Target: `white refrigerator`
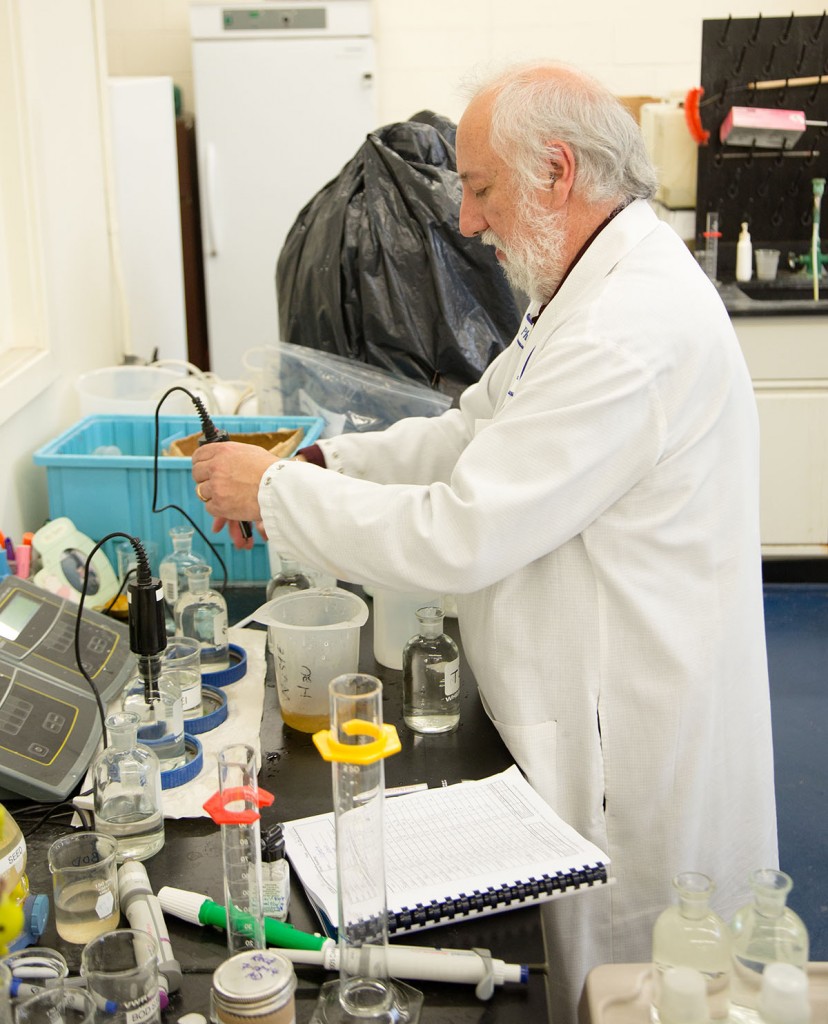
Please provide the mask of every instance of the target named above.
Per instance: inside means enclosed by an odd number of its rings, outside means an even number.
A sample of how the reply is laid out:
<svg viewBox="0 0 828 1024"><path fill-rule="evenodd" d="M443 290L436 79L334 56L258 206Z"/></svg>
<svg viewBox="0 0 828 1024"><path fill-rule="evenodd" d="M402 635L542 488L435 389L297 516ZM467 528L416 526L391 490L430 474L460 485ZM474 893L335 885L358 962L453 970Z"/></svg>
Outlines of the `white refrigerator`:
<svg viewBox="0 0 828 1024"><path fill-rule="evenodd" d="M211 371L230 381L243 377L243 354L279 339L274 268L285 237L301 209L352 157L370 131L377 127L370 0L331 0L324 4L295 0L288 6L269 1L251 8L233 4L195 3L190 7L197 145L209 346Z"/></svg>

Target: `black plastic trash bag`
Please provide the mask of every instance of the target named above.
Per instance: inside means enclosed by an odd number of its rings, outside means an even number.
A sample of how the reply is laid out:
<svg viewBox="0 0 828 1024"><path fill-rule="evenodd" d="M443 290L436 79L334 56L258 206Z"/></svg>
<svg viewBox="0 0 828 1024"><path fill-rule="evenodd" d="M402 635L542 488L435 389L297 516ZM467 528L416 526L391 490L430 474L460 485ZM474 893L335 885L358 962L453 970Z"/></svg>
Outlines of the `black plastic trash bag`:
<svg viewBox="0 0 828 1024"><path fill-rule="evenodd" d="M281 340L349 357L426 384L454 396L475 380L513 337L520 315L513 293L498 264L492 248L458 233L461 186L456 168L454 123L425 111L406 122L392 124L374 131L340 173L305 206L291 229L278 259L276 277Z"/></svg>

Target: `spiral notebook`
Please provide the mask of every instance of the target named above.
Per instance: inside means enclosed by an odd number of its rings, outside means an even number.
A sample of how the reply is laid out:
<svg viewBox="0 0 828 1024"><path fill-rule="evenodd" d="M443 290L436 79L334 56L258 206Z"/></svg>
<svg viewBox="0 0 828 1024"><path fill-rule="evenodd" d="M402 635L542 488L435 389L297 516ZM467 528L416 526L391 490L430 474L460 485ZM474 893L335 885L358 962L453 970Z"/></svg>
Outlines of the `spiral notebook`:
<svg viewBox="0 0 828 1024"><path fill-rule="evenodd" d="M549 900L611 882L608 856L566 823L534 791L515 765L501 773L486 779L421 791L386 799L384 820L386 889L389 935L441 925L466 917L493 913ZM285 823L287 854L327 934L335 937L337 922L337 876L335 823L333 812Z"/></svg>

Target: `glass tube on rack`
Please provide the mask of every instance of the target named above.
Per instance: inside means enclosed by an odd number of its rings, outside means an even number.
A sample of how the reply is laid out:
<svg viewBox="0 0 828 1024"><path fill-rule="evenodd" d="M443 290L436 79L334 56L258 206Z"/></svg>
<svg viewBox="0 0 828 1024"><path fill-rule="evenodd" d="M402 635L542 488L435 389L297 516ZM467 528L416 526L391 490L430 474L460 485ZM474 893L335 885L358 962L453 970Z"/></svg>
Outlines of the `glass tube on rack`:
<svg viewBox="0 0 828 1024"><path fill-rule="evenodd" d="M709 211L706 215L706 224L704 233L705 243L705 263L704 268L707 275L714 284L718 282L718 246L721 235L719 224L719 211Z"/></svg>
<svg viewBox="0 0 828 1024"><path fill-rule="evenodd" d="M314 741L325 758L332 761L333 796L336 830L338 909L339 980L324 984L311 1023L326 1024L352 1024L369 1021L418 1022L423 998L418 990L389 977L387 963L388 934L383 835L384 757L401 749L395 728L382 725L382 683L371 675L355 673L338 676L330 684L331 729L315 734Z"/></svg>
<svg viewBox="0 0 828 1024"><path fill-rule="evenodd" d="M255 750L247 744L239 743L222 748L218 755L219 796L223 812L231 821L221 824L225 903L227 918L226 931L229 954L251 949L264 949L265 943L262 892L262 874L258 779Z"/></svg>

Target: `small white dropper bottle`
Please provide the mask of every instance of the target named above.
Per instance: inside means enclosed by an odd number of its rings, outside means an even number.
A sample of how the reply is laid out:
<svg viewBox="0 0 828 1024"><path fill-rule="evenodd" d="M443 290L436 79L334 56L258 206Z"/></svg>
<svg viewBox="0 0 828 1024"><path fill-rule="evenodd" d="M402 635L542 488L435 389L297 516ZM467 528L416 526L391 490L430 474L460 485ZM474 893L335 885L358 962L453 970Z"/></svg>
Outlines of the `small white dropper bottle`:
<svg viewBox="0 0 828 1024"><path fill-rule="evenodd" d="M752 277L752 243L747 222L741 222L741 231L737 242L736 253L736 263L735 276L737 281L746 282L750 281Z"/></svg>

